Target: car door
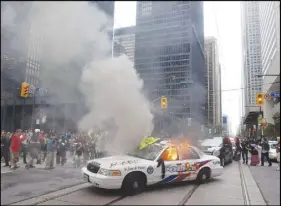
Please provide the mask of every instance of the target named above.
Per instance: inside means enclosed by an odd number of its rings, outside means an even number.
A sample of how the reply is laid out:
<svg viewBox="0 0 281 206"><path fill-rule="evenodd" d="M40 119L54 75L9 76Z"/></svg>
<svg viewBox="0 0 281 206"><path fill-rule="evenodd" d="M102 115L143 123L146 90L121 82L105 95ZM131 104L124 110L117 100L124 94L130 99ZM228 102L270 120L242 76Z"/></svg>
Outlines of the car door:
<svg viewBox="0 0 281 206"><path fill-rule="evenodd" d="M183 169L181 160L179 160L179 155L178 148L176 147L167 147L162 153L160 157L164 164L162 164L158 167L156 172L155 173L155 183L171 183L177 181L179 174ZM164 175L162 170L163 169L164 166Z"/></svg>
<svg viewBox="0 0 281 206"><path fill-rule="evenodd" d="M182 175L181 180L182 178L182 181L192 180L196 179L197 175L197 168L198 164L200 161L200 156L192 147L188 147L180 150L181 161L185 169L185 171L180 175Z"/></svg>

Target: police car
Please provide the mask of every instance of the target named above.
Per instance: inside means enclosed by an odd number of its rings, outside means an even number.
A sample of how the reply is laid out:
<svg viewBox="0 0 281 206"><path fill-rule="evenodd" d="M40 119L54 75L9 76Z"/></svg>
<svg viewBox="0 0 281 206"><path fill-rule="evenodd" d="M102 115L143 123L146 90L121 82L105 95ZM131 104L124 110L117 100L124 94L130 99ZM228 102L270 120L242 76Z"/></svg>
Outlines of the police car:
<svg viewBox="0 0 281 206"><path fill-rule="evenodd" d="M126 155L113 156L92 160L88 162L87 166L82 168L82 174L84 180L99 188L110 189L122 189L126 195L133 195L141 193L147 185L172 183L192 180L196 180L200 183L203 183L212 177L216 177L222 174L223 169L220 165L220 161L216 156L207 155L203 153L195 147L181 143L173 143L166 141L158 141L143 147L139 147Z"/></svg>

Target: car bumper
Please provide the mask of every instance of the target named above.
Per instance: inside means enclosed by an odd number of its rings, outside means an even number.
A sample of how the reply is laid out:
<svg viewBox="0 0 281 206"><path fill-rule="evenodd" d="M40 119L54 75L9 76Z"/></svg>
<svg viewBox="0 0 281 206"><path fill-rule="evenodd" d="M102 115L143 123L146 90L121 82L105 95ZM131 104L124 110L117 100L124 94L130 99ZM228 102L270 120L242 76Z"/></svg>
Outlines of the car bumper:
<svg viewBox="0 0 281 206"><path fill-rule="evenodd" d="M221 167L215 168L212 169L211 177L217 177L222 175L223 171L223 167L219 166Z"/></svg>
<svg viewBox="0 0 281 206"><path fill-rule="evenodd" d="M82 177L84 180L84 181L89 183L95 186L96 187L106 189L120 189L122 185L123 179L122 177L114 177L106 176L98 174L93 173L89 171L88 171L86 167L83 167L82 170Z"/></svg>

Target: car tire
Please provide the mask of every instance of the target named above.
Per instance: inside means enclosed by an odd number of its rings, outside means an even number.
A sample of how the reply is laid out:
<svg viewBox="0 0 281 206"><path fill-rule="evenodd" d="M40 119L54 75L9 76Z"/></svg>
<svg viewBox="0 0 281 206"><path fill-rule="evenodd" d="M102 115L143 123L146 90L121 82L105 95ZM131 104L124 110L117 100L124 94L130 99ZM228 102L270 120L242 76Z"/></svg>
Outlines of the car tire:
<svg viewBox="0 0 281 206"><path fill-rule="evenodd" d="M211 172L209 168L203 168L198 174L196 180L197 184L203 184L207 182L210 178L210 174Z"/></svg>
<svg viewBox="0 0 281 206"><path fill-rule="evenodd" d="M140 173L131 173L127 175L124 180L122 186L123 193L127 196L131 196L139 194L143 192L146 186L146 178L144 174Z"/></svg>

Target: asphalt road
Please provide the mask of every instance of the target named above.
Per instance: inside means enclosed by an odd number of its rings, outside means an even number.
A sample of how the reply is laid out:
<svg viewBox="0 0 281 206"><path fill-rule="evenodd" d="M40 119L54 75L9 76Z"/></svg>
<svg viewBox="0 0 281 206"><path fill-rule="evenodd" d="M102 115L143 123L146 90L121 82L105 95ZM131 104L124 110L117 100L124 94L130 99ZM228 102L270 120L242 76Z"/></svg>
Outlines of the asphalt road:
<svg viewBox="0 0 281 206"><path fill-rule="evenodd" d="M26 170L23 168L13 172L1 174L1 204L9 204L33 197L44 199L39 205L104 205L108 204L115 205L174 205L178 204L187 205L245 205L245 194L242 189L241 173L240 172L238 162L234 162L225 167L223 175L213 179L209 182L198 187L193 182L189 182L173 185L167 185L147 188L145 192L139 195L127 197L122 197L121 190L105 190L94 188L91 184L86 184L78 190L69 188L75 184L84 183L81 175L80 168L73 168L71 164L67 165L63 167L59 166L54 170L48 171L38 168L31 170ZM280 184L279 186L280 173L275 170L277 166L269 167L249 167L244 165L246 179L248 179L249 189L253 203L258 202L262 205L261 201L254 201L260 192L250 171L252 172L265 199L269 205L280 205L279 196L280 198ZM46 201L42 195L49 193L50 200ZM66 193L62 192L61 188L68 188ZM34 200L27 200L32 202Z"/></svg>
<svg viewBox="0 0 281 206"><path fill-rule="evenodd" d="M268 167L267 165L269 164L265 163L265 166L252 166L251 165L250 170L254 178L257 183L260 190L263 196L263 197L268 205L280 205L280 171L276 171L277 165L277 163L273 163L273 167Z"/></svg>
<svg viewBox="0 0 281 206"><path fill-rule="evenodd" d="M41 205L104 205L110 203L114 205L177 205L194 189L195 185L193 182L188 182L181 184L152 187L148 188L145 192L139 195L120 198L122 194L119 190L103 190L97 189L91 186L64 196L59 197L40 204ZM216 178L206 184L199 186L188 201L183 204L188 205L200 205L205 204L210 205L214 204L219 205L231 204L236 205L243 205L244 203L242 192L239 168L237 162L226 166L224 173L221 177ZM119 201L112 202L117 199Z"/></svg>
<svg viewBox="0 0 281 206"><path fill-rule="evenodd" d="M19 169L15 171L11 171L9 168L1 167L1 205L9 204L12 203L36 196L39 196L46 193L57 190L77 184L84 182L81 178L81 170L78 168L73 168L71 160L64 166L58 166L53 170L44 170L44 164L38 165L34 165L38 168L27 170L25 169L23 164L21 164Z"/></svg>

